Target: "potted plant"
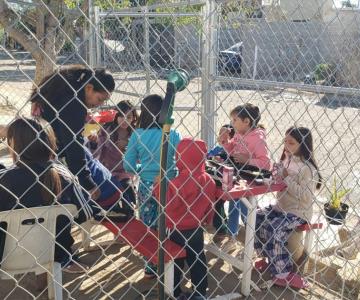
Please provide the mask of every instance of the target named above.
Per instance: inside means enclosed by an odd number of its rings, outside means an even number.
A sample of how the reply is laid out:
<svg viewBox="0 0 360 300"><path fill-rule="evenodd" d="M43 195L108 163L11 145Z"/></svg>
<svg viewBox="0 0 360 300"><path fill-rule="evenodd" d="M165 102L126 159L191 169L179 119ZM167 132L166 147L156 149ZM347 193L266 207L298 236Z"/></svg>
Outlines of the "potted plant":
<svg viewBox="0 0 360 300"><path fill-rule="evenodd" d="M342 198L350 192L350 189L340 189L337 187L336 178L334 178L333 186L330 201L324 204L324 208L326 216L326 218L329 224L337 225L341 225L345 219L348 212L349 207L346 203L341 202Z"/></svg>

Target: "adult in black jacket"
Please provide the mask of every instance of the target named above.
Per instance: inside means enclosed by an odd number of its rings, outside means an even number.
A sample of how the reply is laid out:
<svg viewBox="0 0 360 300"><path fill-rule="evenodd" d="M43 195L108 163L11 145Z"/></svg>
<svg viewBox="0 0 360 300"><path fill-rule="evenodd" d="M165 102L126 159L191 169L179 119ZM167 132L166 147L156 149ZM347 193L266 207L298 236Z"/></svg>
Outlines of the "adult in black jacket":
<svg viewBox="0 0 360 300"><path fill-rule="evenodd" d="M7 138L10 150L14 163L12 167L0 171L0 211L24 208L64 204L75 204L78 209L78 217L74 220L79 224L91 218L98 209L89 198L88 193L83 191L76 178L62 165L52 160L54 158L56 149L56 141L54 133L50 125L43 121L35 120L24 118L20 118L10 124L7 134ZM74 241L71 235L71 225L69 219L64 216L59 216L56 222L56 232L55 261L62 263L71 272L80 272L86 270L79 264L73 264L71 247Z"/></svg>
<svg viewBox="0 0 360 300"><path fill-rule="evenodd" d="M78 176L80 183L85 189L91 193L93 199L95 200L100 196L100 192L96 184L91 177L90 171L87 167L84 146L84 140L82 134L86 121L87 109L97 107L110 97L115 85L112 75L104 69L90 69L80 65L69 65L71 66L62 67L43 79L37 88L33 90L30 99L32 103L32 114L36 116L40 116L50 123L56 135L58 143L58 151L59 157L64 157L68 167L73 174Z"/></svg>

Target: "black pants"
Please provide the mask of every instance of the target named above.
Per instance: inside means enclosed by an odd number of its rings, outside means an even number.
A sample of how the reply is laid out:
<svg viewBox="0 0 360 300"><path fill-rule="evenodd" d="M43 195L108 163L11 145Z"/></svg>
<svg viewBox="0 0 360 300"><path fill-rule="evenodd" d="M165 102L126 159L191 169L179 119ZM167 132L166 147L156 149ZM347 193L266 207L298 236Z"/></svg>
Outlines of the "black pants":
<svg viewBox="0 0 360 300"><path fill-rule="evenodd" d="M181 231L175 230L170 233L170 240L184 247L186 251L186 261L189 268L191 281L194 291L194 296L206 296L206 290L208 286L207 275L207 263L204 251L204 236L202 228L196 228L196 229ZM174 287L175 287L174 296L177 297L181 294L181 289L180 285L182 277L185 259L176 259L175 262Z"/></svg>
<svg viewBox="0 0 360 300"><path fill-rule="evenodd" d="M70 262L72 258L72 250L71 248L74 243L74 240L71 234L71 221L65 216L61 215L57 217L56 224L56 237L55 241L56 241L55 250L54 261L61 263L63 267Z"/></svg>
<svg viewBox="0 0 360 300"><path fill-rule="evenodd" d="M227 232L226 227L226 222L227 224L226 217L224 206L224 201L220 200L222 199L217 199L216 203L215 204L215 211L213 219L213 225L216 231L216 233L225 233Z"/></svg>
<svg viewBox="0 0 360 300"><path fill-rule="evenodd" d="M136 205L136 195L135 188L131 179L124 179L120 181L122 188L122 208L127 215L132 216L134 215L134 205Z"/></svg>

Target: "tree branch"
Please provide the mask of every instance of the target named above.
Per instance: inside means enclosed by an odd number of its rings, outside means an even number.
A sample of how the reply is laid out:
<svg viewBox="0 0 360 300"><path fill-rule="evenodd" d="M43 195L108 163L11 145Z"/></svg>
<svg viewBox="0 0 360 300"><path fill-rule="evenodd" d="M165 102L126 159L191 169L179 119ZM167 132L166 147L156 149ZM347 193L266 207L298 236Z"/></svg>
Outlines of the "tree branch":
<svg viewBox="0 0 360 300"><path fill-rule="evenodd" d="M64 21L62 26L62 30L58 32L56 41L55 48L56 52L59 53L66 41L67 39L68 41L69 37L71 42L73 40L75 29L74 31L74 26L73 22L74 22L76 18L73 16L64 16Z"/></svg>
<svg viewBox="0 0 360 300"><path fill-rule="evenodd" d="M0 23L8 34L19 43L28 51L32 54L33 58L36 59L39 55L38 45L36 40L33 35L32 36L28 30L27 32L30 34L26 34L26 31L21 29L23 26L20 22L21 28L16 28L15 26L20 20L19 16L10 8L4 0L0 0Z"/></svg>

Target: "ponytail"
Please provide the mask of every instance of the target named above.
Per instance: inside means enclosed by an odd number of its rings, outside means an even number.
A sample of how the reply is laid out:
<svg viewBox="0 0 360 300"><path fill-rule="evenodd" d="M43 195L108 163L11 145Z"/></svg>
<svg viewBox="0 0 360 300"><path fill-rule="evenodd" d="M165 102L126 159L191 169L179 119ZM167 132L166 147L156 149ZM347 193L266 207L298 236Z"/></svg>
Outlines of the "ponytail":
<svg viewBox="0 0 360 300"><path fill-rule="evenodd" d="M54 204L54 203L61 192L62 189L60 176L55 168L50 166L45 172L43 175L41 175L39 179L41 183L41 193L44 206L45 205L50 205Z"/></svg>
<svg viewBox="0 0 360 300"><path fill-rule="evenodd" d="M234 115L243 120L246 118L248 118L250 122L250 127L253 128L259 128L266 129L262 126L264 125L259 125L259 122L261 118L260 108L250 103L246 103L236 107L230 111L230 115Z"/></svg>

